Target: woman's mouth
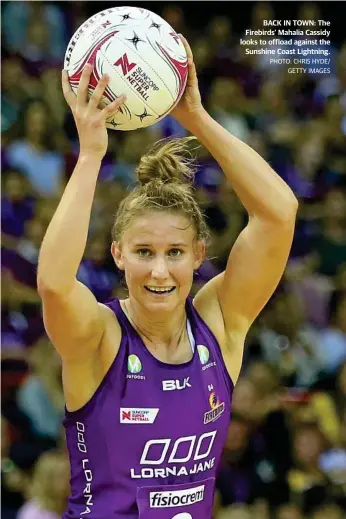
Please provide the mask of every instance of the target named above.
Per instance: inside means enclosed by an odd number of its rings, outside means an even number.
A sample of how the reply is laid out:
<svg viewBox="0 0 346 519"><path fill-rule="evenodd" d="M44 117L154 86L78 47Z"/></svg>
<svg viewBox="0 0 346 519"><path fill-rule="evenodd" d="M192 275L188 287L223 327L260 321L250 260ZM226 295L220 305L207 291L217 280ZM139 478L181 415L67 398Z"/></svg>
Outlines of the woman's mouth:
<svg viewBox="0 0 346 519"><path fill-rule="evenodd" d="M143 287L149 292L152 294L154 294L160 296L164 296L170 294L174 291L176 287L175 286L165 287L160 287L148 286Z"/></svg>

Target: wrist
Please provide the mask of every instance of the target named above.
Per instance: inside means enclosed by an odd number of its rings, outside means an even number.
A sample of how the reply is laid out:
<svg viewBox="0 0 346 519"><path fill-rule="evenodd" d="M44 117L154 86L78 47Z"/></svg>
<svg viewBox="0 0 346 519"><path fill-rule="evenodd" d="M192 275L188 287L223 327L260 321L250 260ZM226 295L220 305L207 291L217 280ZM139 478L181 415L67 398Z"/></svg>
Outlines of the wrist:
<svg viewBox="0 0 346 519"><path fill-rule="evenodd" d="M85 164L86 163L101 163L104 157L104 154L90 152L86 152L80 151L78 159L78 162Z"/></svg>
<svg viewBox="0 0 346 519"><path fill-rule="evenodd" d="M183 121L183 125L186 129L192 133L194 133L196 129L197 129L202 126L205 122L206 118L210 117L208 113L202 105L201 107L192 112L188 113L186 117L186 120Z"/></svg>

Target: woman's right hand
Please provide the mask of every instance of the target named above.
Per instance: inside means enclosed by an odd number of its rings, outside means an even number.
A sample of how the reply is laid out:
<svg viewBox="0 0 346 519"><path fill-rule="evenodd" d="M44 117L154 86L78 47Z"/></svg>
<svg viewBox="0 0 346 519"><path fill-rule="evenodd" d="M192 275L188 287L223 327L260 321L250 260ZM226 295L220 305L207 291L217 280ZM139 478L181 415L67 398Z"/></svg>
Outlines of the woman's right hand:
<svg viewBox="0 0 346 519"><path fill-rule="evenodd" d="M73 92L69 82L68 75L66 70L62 70L62 87L65 99L71 109L76 125L79 137L80 147L80 155L103 157L107 151L108 141L108 136L106 124L107 118L119 109L126 99L124 95L121 96L102 109L98 108L109 79L108 75L103 75L88 101L88 88L92 71L92 65L87 64L83 70L76 95Z"/></svg>

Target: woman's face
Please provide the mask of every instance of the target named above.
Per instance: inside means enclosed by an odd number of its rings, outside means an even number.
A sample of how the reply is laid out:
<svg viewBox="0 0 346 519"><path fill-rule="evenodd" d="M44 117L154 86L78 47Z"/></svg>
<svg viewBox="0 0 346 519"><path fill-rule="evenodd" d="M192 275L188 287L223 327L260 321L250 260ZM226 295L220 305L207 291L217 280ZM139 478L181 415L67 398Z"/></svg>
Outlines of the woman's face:
<svg viewBox="0 0 346 519"><path fill-rule="evenodd" d="M297 461L303 465L309 465L313 463L317 464L319 456L323 451L323 445L321 437L318 431L307 429L297 433L294 442L294 448Z"/></svg>
<svg viewBox="0 0 346 519"><path fill-rule="evenodd" d="M129 227L124 232L120 242L112 244L112 253L118 267L125 272L125 276L130 295L138 305L151 312L172 312L180 306L184 305L192 286L194 269L198 268L203 260L204 250L204 243L195 241L195 230L188 218L181 214L177 214L151 211L133 220Z"/></svg>
<svg viewBox="0 0 346 519"><path fill-rule="evenodd" d="M9 173L5 181L4 190L6 195L8 199L13 201L13 202L22 200L27 193L27 183L25 179L18 173L14 170Z"/></svg>
<svg viewBox="0 0 346 519"><path fill-rule="evenodd" d="M48 124L48 114L43 104L39 103L32 103L28 109L26 113L26 117L25 122L26 132L27 136L32 135L42 135L46 132Z"/></svg>

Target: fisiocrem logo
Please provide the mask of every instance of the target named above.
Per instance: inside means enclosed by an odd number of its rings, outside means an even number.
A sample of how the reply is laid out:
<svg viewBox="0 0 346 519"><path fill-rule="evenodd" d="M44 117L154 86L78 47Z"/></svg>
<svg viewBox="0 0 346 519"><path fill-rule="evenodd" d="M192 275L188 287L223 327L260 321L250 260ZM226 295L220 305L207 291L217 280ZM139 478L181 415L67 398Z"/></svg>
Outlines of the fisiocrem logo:
<svg viewBox="0 0 346 519"><path fill-rule="evenodd" d="M166 508L182 506L188 506L198 502L203 501L204 497L204 493L205 485L200 485L200 486L190 489L171 491L154 492L150 492L150 508Z"/></svg>

